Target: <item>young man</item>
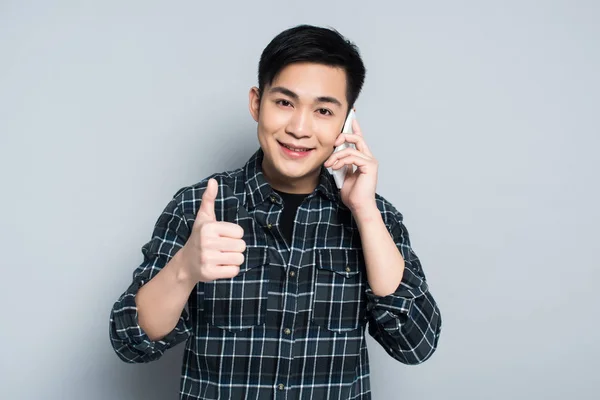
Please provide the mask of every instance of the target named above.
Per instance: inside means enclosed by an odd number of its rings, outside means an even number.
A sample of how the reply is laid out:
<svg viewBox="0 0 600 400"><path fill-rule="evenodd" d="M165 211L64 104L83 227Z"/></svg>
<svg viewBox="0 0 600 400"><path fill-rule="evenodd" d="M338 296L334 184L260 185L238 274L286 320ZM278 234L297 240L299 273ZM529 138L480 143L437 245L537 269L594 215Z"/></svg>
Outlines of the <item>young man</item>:
<svg viewBox="0 0 600 400"><path fill-rule="evenodd" d="M418 364L429 358L436 349L442 323L439 310L430 292L419 260L413 251L400 213L376 191L378 164L366 143L358 123L354 122L354 135L339 134L362 86L366 72L356 47L333 30L309 26L299 26L280 33L265 49L259 62L259 86L249 90L249 109L256 122L260 148L241 169L216 174L177 192L158 219L151 239L142 249L144 260L135 271L132 284L113 306L110 322L110 338L117 355L126 362L147 362L158 359L168 349L186 340L180 391L180 399L370 399L370 390L366 330L393 357L404 364ZM342 190L338 190L327 167L337 168L350 165ZM345 141L357 146L332 154L335 147Z"/></svg>

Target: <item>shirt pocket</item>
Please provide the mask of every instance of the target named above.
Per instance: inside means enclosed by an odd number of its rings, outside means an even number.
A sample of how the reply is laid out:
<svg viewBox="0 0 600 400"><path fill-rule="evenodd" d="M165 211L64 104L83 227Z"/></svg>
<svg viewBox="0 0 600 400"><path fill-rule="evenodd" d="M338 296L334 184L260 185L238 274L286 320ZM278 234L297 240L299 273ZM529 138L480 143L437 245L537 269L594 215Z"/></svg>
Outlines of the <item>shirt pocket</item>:
<svg viewBox="0 0 600 400"><path fill-rule="evenodd" d="M221 279L210 282L204 283L204 316L209 324L226 330L237 331L264 324L266 316L269 280L269 264L267 248L262 247L247 247L244 253L245 257L244 263L240 267L240 272L236 277L228 279Z"/></svg>
<svg viewBox="0 0 600 400"><path fill-rule="evenodd" d="M362 251L357 249L315 249L315 266L314 293L312 311L312 320L315 324L335 332L346 332L358 329L364 324L366 301L364 275L363 271L364 261Z"/></svg>

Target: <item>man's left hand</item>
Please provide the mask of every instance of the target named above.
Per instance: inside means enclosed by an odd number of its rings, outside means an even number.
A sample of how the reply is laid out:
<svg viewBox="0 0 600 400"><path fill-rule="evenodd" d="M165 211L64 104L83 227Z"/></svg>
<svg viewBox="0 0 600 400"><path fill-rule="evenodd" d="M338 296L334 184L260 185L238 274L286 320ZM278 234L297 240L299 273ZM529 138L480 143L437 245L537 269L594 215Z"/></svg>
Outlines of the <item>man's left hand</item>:
<svg viewBox="0 0 600 400"><path fill-rule="evenodd" d="M356 149L349 147L331 155L324 165L326 167L330 167L334 170L341 169L344 165L348 165L346 176L340 193L343 203L350 209L353 214L357 214L364 210L371 210L376 209L375 195L377 183L378 162L373 156L364 139L363 134L356 119L352 121L353 134L340 134L334 144L335 148L345 142L355 144ZM358 168L353 172L353 164Z"/></svg>

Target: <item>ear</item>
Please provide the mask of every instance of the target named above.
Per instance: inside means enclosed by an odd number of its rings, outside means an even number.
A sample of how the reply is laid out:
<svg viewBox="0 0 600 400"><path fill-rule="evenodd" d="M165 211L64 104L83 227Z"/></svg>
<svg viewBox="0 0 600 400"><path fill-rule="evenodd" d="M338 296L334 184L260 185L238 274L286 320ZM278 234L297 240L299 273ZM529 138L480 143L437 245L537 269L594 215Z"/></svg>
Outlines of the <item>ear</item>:
<svg viewBox="0 0 600 400"><path fill-rule="evenodd" d="M249 92L249 109L250 113L255 121L257 122L259 121L260 107L261 102L260 93L259 89L256 87L252 87Z"/></svg>

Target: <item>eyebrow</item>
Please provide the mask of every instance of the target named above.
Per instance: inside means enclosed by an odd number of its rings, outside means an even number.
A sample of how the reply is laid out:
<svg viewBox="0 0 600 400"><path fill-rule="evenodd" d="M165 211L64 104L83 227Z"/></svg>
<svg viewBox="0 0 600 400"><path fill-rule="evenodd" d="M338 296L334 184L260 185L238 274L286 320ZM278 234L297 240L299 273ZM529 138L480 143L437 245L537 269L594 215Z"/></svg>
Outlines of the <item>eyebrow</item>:
<svg viewBox="0 0 600 400"><path fill-rule="evenodd" d="M294 100L298 100L299 98L298 94L287 88L280 86L275 86L268 91L271 93L280 93L294 99ZM323 103L330 103L343 107L340 101L334 97L328 96L320 96L315 98L316 102Z"/></svg>

